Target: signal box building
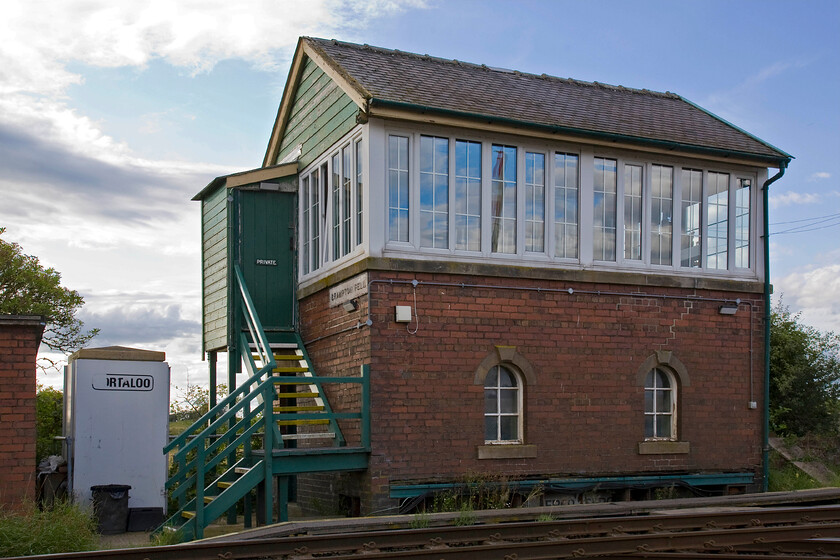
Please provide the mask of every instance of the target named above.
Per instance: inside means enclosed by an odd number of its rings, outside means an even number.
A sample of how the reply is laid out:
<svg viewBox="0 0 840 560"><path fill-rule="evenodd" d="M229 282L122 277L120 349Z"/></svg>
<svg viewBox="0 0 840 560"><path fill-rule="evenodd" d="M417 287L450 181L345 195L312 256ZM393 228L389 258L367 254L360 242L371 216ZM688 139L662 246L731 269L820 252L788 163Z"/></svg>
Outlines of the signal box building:
<svg viewBox="0 0 840 560"><path fill-rule="evenodd" d="M536 75L362 45L302 37L299 42L262 168L216 179L195 197L203 203L204 341L214 381L217 352L228 352L229 371L251 375L244 345L257 346L240 316L252 307L234 302L245 285L271 348L289 347L307 377L362 378L369 385L333 386L297 399L275 396L283 419L309 402L332 414L329 425L342 433L320 442L312 408L298 422L284 421L272 445L312 454L321 446L361 450L357 461L346 468L295 471L292 490L304 509L345 510L363 514L397 511L464 480L467 474L507 481L523 495L540 486L545 504L640 497L651 488L680 486L696 493L756 491L765 487L767 304L766 195L769 184L781 176L791 156L675 94ZM301 375L300 371L274 365L281 375Z"/></svg>

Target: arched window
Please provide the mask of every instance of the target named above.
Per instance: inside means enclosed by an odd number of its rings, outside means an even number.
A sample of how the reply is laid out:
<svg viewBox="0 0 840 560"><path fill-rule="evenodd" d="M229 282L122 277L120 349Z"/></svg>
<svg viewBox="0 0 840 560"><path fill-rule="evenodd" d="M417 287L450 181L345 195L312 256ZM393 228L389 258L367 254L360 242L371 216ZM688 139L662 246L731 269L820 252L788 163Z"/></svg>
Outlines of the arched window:
<svg viewBox="0 0 840 560"><path fill-rule="evenodd" d="M518 374L511 369L502 365L496 365L491 368L486 376L484 384L485 406L485 443L522 443L522 383Z"/></svg>
<svg viewBox="0 0 840 560"><path fill-rule="evenodd" d="M677 436L677 414L676 410L677 396L677 386L674 375L665 368L654 367L646 375L644 385L645 412L644 423L645 439L656 440L675 440Z"/></svg>

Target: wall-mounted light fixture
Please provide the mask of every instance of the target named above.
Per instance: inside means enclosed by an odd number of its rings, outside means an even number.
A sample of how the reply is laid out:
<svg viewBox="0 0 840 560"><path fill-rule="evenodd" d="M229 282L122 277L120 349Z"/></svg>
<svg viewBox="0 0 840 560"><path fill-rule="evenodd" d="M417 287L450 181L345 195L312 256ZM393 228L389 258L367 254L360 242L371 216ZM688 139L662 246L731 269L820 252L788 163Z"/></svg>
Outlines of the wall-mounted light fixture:
<svg viewBox="0 0 840 560"><path fill-rule="evenodd" d="M734 303L726 303L720 306L719 311L720 315L735 315L738 310L738 302Z"/></svg>
<svg viewBox="0 0 840 560"><path fill-rule="evenodd" d="M358 308L358 303L356 299L352 299L352 300L347 301L342 304L343 309L348 313L350 313L357 310Z"/></svg>

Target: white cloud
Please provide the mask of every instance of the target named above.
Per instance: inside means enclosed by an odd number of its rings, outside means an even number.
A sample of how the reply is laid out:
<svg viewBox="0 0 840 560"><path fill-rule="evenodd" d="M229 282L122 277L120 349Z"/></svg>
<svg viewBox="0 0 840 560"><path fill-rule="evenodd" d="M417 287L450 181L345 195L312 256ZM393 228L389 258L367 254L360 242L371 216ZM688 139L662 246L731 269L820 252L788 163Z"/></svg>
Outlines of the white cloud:
<svg viewBox="0 0 840 560"><path fill-rule="evenodd" d="M793 205L814 204L821 202L821 195L814 193L805 193L789 191L783 193L770 195L770 207L775 208Z"/></svg>
<svg viewBox="0 0 840 560"><path fill-rule="evenodd" d="M66 68L65 63L73 62L102 67L142 67L155 58L199 72L208 70L221 60L232 58L247 60L262 68L276 70L278 63L284 63L300 35L329 35L361 29L377 18L395 13L410 7L422 7L424 2L417 0L305 0L277 2L272 0L178 0L89 0L83 1L17 0L5 4L0 26L3 43L0 53L0 93L31 92L55 94L82 78Z"/></svg>
<svg viewBox="0 0 840 560"><path fill-rule="evenodd" d="M814 181L828 179L831 177L831 174L827 172L816 172L812 174L811 174L809 178L809 181Z"/></svg>
<svg viewBox="0 0 840 560"><path fill-rule="evenodd" d="M801 311L803 323L824 331L833 331L840 334L840 264L830 264L825 266L813 268L800 272L795 272L774 281L774 291L778 296L783 297L784 302L793 312Z"/></svg>

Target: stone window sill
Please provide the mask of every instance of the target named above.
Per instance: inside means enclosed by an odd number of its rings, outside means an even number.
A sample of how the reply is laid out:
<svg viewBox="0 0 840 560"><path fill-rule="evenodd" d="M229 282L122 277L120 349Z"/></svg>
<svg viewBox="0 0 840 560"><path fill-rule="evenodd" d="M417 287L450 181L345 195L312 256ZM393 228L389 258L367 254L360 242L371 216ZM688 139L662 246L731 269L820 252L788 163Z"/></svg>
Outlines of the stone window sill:
<svg viewBox="0 0 840 560"><path fill-rule="evenodd" d="M690 446L689 442L677 441L645 441L638 444L638 453L642 455L677 454L688 454L690 450Z"/></svg>
<svg viewBox="0 0 840 560"><path fill-rule="evenodd" d="M515 444L513 445L488 445L478 446L478 459L509 459L532 458L536 458L537 454L537 445L521 445Z"/></svg>

